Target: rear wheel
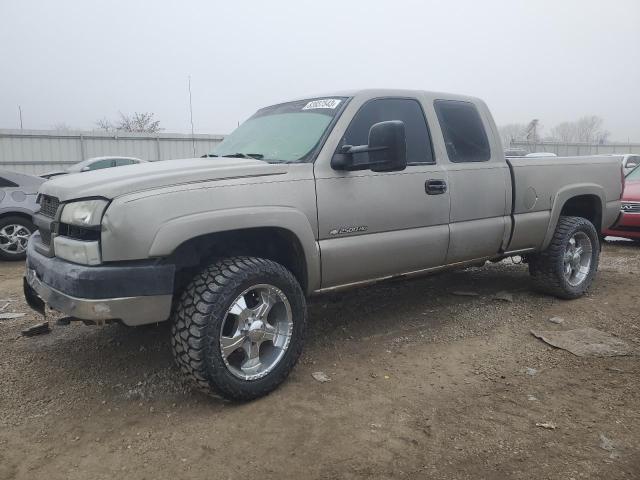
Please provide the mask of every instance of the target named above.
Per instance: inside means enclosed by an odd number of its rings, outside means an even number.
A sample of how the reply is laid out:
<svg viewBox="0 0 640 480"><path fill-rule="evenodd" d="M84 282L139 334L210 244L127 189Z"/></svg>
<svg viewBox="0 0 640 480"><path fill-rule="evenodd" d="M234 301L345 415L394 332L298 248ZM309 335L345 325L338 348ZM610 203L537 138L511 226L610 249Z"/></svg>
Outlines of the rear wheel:
<svg viewBox="0 0 640 480"><path fill-rule="evenodd" d="M295 365L302 351L306 322L306 302L302 291L294 276L280 264L264 259L249 257L235 257L217 261L193 278L182 294L172 316L172 345L175 359L183 372L203 391L232 400L248 400L265 395L282 383Z"/></svg>
<svg viewBox="0 0 640 480"><path fill-rule="evenodd" d="M0 218L0 259L5 260L21 260L25 259L28 239L36 229L32 222L22 217L15 216Z"/></svg>
<svg viewBox="0 0 640 480"><path fill-rule="evenodd" d="M600 244L598 232L590 221L581 217L561 216L559 220L551 242L547 249L529 259L529 269L532 276L535 288L539 291L566 299L571 299L580 297L587 291L591 284L598 266L600 250Z"/></svg>

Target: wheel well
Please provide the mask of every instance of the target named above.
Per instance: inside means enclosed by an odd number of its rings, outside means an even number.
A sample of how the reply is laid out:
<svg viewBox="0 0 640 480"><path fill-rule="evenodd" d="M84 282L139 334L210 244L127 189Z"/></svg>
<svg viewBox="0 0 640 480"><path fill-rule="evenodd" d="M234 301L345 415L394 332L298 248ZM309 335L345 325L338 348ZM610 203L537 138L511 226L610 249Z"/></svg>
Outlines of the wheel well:
<svg viewBox="0 0 640 480"><path fill-rule="evenodd" d="M0 214L0 219L6 218L9 217L19 217L29 221L30 222L34 223L33 222L32 216L26 213L22 212L6 212Z"/></svg>
<svg viewBox="0 0 640 480"><path fill-rule="evenodd" d="M212 259L217 258L242 255L259 257L276 261L291 271L305 292L307 287L307 268L303 249L299 240L295 234L288 230L276 227L263 227L213 233L196 237L185 242L178 247L174 251L165 261L176 264L174 291L178 293L201 267Z"/></svg>
<svg viewBox="0 0 640 480"><path fill-rule="evenodd" d="M562 209L560 215L571 216L575 216L585 218L593 224L599 233L601 229L602 217L602 205L599 197L595 195L580 195L567 200Z"/></svg>

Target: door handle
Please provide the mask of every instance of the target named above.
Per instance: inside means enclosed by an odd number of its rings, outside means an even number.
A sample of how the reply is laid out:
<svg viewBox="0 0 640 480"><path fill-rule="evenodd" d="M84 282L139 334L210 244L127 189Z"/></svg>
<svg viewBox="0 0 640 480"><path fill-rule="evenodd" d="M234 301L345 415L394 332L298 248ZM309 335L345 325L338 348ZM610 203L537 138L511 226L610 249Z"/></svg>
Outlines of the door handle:
<svg viewBox="0 0 640 480"><path fill-rule="evenodd" d="M446 193L447 189L447 184L445 180L430 179L425 182L425 190L426 194L431 195L435 195L442 194Z"/></svg>

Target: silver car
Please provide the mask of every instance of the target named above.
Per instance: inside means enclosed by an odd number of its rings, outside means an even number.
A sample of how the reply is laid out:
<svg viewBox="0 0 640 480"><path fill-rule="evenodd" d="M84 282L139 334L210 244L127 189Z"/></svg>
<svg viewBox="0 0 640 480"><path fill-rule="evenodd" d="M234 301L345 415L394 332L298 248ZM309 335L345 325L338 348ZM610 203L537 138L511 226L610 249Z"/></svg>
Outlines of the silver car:
<svg viewBox="0 0 640 480"><path fill-rule="evenodd" d="M32 222L32 216L39 208L36 199L39 186L46 180L39 177L11 172L6 170L0 170L0 260L20 260L25 258L28 239L36 229Z"/></svg>
<svg viewBox="0 0 640 480"><path fill-rule="evenodd" d="M94 157L80 162L64 170L50 172L40 175L42 178L49 179L56 176L102 169L148 162L145 160L133 157L111 156L105 156L103 157Z"/></svg>

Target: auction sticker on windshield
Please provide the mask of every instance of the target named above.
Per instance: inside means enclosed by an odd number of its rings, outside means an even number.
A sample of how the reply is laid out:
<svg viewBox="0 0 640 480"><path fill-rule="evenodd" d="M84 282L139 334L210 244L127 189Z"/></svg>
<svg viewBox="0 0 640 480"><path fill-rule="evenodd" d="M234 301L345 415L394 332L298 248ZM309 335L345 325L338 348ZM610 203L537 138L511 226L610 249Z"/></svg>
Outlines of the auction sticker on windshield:
<svg viewBox="0 0 640 480"><path fill-rule="evenodd" d="M307 103L301 110L322 109L334 109L338 106L341 101L340 99L320 99L318 100L314 100Z"/></svg>

